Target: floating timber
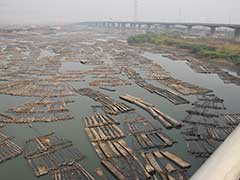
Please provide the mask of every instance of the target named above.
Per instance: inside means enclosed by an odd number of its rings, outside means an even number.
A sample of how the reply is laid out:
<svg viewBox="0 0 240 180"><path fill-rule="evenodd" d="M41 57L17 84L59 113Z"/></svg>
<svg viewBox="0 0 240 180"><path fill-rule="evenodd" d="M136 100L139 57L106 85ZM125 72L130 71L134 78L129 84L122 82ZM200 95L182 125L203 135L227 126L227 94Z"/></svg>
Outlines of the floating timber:
<svg viewBox="0 0 240 180"><path fill-rule="evenodd" d="M28 103L25 104L17 107L11 108L10 107L9 112L18 113L42 113L59 112L65 112L69 111L66 105L68 101L66 99L66 101L62 98L53 98L48 96L44 96L39 99L39 100Z"/></svg>
<svg viewBox="0 0 240 180"><path fill-rule="evenodd" d="M151 84L147 82L141 77L139 73L138 73L134 70L130 68L123 68L123 72L126 73L129 79L133 79L138 86L143 88L150 92L150 93L154 93L165 98L172 103L176 105L182 104L186 104L190 102L188 101L182 97L171 91L166 89L161 88L154 86Z"/></svg>
<svg viewBox="0 0 240 180"><path fill-rule="evenodd" d="M145 164L153 168L154 170L152 175L154 179L159 179L159 178L164 180L175 179L179 179L180 175L183 179L187 179L185 174L184 176L182 168L186 169L190 167L191 165L177 156L175 155L170 158L166 156L160 151L157 148L156 150L150 151L141 151L141 155L143 158L145 162ZM179 165L178 166L178 167L174 165L175 164ZM171 159L173 159L177 162L175 162Z"/></svg>
<svg viewBox="0 0 240 180"><path fill-rule="evenodd" d="M198 94L202 94L210 92L212 92L212 91L205 88L200 87L174 78L163 68L159 64L155 63L152 63L148 69L147 68L149 78L155 80L176 91L184 95Z"/></svg>
<svg viewBox="0 0 240 180"><path fill-rule="evenodd" d="M93 81L88 84L91 86L113 86L111 87L122 86L131 85L131 83L126 80L123 80L117 77L112 78L114 77L108 78L110 77L106 77L103 79L98 79Z"/></svg>
<svg viewBox="0 0 240 180"><path fill-rule="evenodd" d="M93 180L95 179L87 170L83 168L81 164L77 163L75 163L68 165L64 165L58 168L51 171L51 174L52 180L63 180L61 179L68 180L75 180L79 179L88 180Z"/></svg>
<svg viewBox="0 0 240 180"><path fill-rule="evenodd" d="M107 91L114 92L117 90L115 89L114 89L106 87L99 87L99 88Z"/></svg>
<svg viewBox="0 0 240 180"><path fill-rule="evenodd" d="M142 164L134 154L132 149L129 148L127 144L123 139L125 136L121 130L118 126L119 123L116 123L110 116L97 113L95 115L84 118L87 128L85 129L88 136L98 156L101 160L101 162L105 168L111 172L117 179L139 179L143 177L149 178L150 176L148 172L147 172Z"/></svg>
<svg viewBox="0 0 240 180"><path fill-rule="evenodd" d="M222 117L224 117L226 123L231 126L235 127L239 125L240 121L240 113L236 113L232 114L222 114Z"/></svg>
<svg viewBox="0 0 240 180"><path fill-rule="evenodd" d="M6 136L4 133L0 132L0 163L4 162L5 161L13 158L16 157L22 153L22 148L15 144L12 140L13 138Z"/></svg>
<svg viewBox="0 0 240 180"><path fill-rule="evenodd" d="M55 97L60 96L58 97L71 96L76 95L69 85L65 83L61 82L56 82L41 80L31 81L28 80L24 81L8 82L0 84L0 94L4 94L16 96L26 96L41 97L46 96L47 92L50 97Z"/></svg>
<svg viewBox="0 0 240 180"><path fill-rule="evenodd" d="M37 177L48 173L53 169L56 169L62 166L67 164L71 164L73 162L78 161L84 158L83 154L76 148L73 146L71 141L69 141L57 136L53 133L50 133L45 135L36 137L27 141L26 141L24 149L24 155L29 165L32 169Z"/></svg>
<svg viewBox="0 0 240 180"><path fill-rule="evenodd" d="M130 135L134 135L137 141L143 149L148 150L154 148L160 148L172 146L175 142L161 130L161 128L154 126L151 122L151 121L142 116L136 116L138 117L132 119L128 119L125 123L128 129Z"/></svg>
<svg viewBox="0 0 240 180"><path fill-rule="evenodd" d="M166 79L160 80L159 80L161 83L174 90L184 95L188 95L201 94L212 92L213 91L202 87L201 87L185 82L184 82L180 80L175 79L171 77Z"/></svg>
<svg viewBox="0 0 240 180"><path fill-rule="evenodd" d="M17 107L13 107L8 110L7 114L0 114L0 122L5 123L23 123L44 122L53 122L57 121L70 120L74 118L69 112L68 108L67 108L66 104L71 102L73 102L69 100L65 100L61 98L55 97L55 98L47 96L44 96L38 100L21 105Z"/></svg>
<svg viewBox="0 0 240 180"><path fill-rule="evenodd" d="M102 160L101 163L102 163L105 168L106 166L106 170L107 168L117 179L122 180L127 180L127 177L124 176L124 174L122 174L122 172L117 169L113 164L108 161L104 160Z"/></svg>
<svg viewBox="0 0 240 180"><path fill-rule="evenodd" d="M83 74L83 72L65 72L63 73L59 73L55 75L48 78L48 80L58 82L71 82L75 81L79 82L80 81L84 81L84 77L85 77Z"/></svg>
<svg viewBox="0 0 240 180"><path fill-rule="evenodd" d="M99 114L101 113L96 113L95 115L87 117L84 118L84 120L86 127L96 127L108 125L114 124L119 125L120 123L116 121L111 117L109 115Z"/></svg>
<svg viewBox="0 0 240 180"><path fill-rule="evenodd" d="M131 103L133 103L137 105L142 108L148 112L156 119L166 128L170 128L174 127L175 128L179 128L181 127L181 123L180 123L171 117L165 114L151 104L146 102L139 98L133 96L127 95L123 96L120 96L120 98L127 101Z"/></svg>
<svg viewBox="0 0 240 180"><path fill-rule="evenodd" d="M75 91L81 95L87 96L95 100L96 101L101 103L105 112L106 113L111 115L115 115L126 112L134 110L134 109L130 107L123 103L114 101L113 99L106 95L98 91L88 88L83 88Z"/></svg>
<svg viewBox="0 0 240 180"><path fill-rule="evenodd" d="M88 136L93 142L98 141L106 141L115 139L119 139L125 137L124 133L117 127L119 126L112 124L114 125L107 125L96 127L85 128L85 130Z"/></svg>
<svg viewBox="0 0 240 180"><path fill-rule="evenodd" d="M190 164L186 161L182 159L175 154L172 153L168 151L161 150L160 153L162 154L167 158L175 163L180 167L183 168L187 168L191 167L191 164Z"/></svg>
<svg viewBox="0 0 240 180"><path fill-rule="evenodd" d="M234 130L235 126L228 121L233 122L230 115L226 114L225 111L224 100L219 98L213 94L206 94L197 97L197 101L193 103L193 109L186 111L189 113L183 121L186 125L181 133L184 134L184 139L185 137L188 152L197 157L206 158L210 156L221 143L223 141L227 138L230 133Z"/></svg>

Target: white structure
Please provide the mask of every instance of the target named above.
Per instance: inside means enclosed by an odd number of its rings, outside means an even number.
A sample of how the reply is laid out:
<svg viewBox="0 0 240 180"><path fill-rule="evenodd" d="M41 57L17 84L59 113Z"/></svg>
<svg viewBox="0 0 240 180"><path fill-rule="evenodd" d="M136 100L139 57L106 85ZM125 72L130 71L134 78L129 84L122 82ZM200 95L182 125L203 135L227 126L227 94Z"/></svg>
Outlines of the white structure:
<svg viewBox="0 0 240 180"><path fill-rule="evenodd" d="M191 178L190 180L239 180L240 178L240 126L238 126L232 133L223 143L212 155L199 169Z"/></svg>

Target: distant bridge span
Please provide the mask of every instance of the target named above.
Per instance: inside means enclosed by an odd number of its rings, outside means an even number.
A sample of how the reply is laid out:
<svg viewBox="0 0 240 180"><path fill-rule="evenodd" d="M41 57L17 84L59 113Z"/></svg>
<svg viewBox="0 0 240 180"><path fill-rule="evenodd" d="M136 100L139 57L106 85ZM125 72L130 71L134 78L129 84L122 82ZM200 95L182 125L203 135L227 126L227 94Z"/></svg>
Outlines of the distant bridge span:
<svg viewBox="0 0 240 180"><path fill-rule="evenodd" d="M200 23L174 22L150 22L140 21L136 22L126 21L90 21L88 22L83 22L78 24L81 24L91 26L99 27L118 28L139 28L144 27L149 29L153 27L162 26L166 26L164 27L168 28L176 26L184 26L188 29L189 33L193 27L196 26L206 27L210 28L210 31L212 35L216 32L216 28L221 27L230 28L234 30L234 36L235 38L239 38L240 36L240 24L232 24L212 23Z"/></svg>

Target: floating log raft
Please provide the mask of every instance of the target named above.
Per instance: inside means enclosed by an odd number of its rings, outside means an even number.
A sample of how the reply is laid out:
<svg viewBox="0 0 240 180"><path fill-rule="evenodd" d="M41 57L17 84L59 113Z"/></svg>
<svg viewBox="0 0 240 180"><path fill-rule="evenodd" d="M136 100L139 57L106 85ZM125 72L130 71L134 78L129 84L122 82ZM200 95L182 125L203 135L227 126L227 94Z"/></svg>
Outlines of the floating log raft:
<svg viewBox="0 0 240 180"><path fill-rule="evenodd" d="M94 148L98 155L101 160L101 163L118 179L129 179L144 176L149 177L149 175L145 170L143 166L136 156L134 156L132 151L129 147L128 149L126 142L122 139L117 140L107 141L103 142L93 143ZM131 170L133 171L128 171Z"/></svg>
<svg viewBox="0 0 240 180"><path fill-rule="evenodd" d="M216 145L212 143L213 144L209 144L206 140L200 140L198 139L197 141L193 140L186 141L187 147L188 152L192 154L196 157L207 158L213 153L216 147L215 147Z"/></svg>
<svg viewBox="0 0 240 180"><path fill-rule="evenodd" d="M51 97L57 97L72 96L76 95L69 85L65 83L59 82L54 82L42 80L37 80L39 81L25 81L9 82L1 84L0 85L0 93L3 94L11 95L16 96L26 96L41 97L45 96L48 92L52 92L49 94L47 94Z"/></svg>
<svg viewBox="0 0 240 180"><path fill-rule="evenodd" d="M153 148L158 147L163 147L172 146L174 142L167 136L160 131L158 130L149 132L141 133L136 133L134 134L140 145L145 149Z"/></svg>
<svg viewBox="0 0 240 180"><path fill-rule="evenodd" d="M194 85L186 82L184 82L180 80L175 79L171 77L172 78L168 78L163 80L159 80L161 83L174 90L184 95L188 95L201 94L212 92L212 90L211 90Z"/></svg>
<svg viewBox="0 0 240 180"><path fill-rule="evenodd" d="M8 115L0 114L0 122L5 123L12 123L19 124L37 122L46 122L44 123L51 122L67 120L70 120L74 118L74 117L67 113L61 112L54 112L52 113L29 113L31 114L25 113L17 114L9 116Z"/></svg>
<svg viewBox="0 0 240 180"><path fill-rule="evenodd" d="M111 76L111 78L105 77L107 78L95 80L89 83L90 86L113 86L111 87L122 86L131 85L131 83L126 80L123 80L117 77L112 78Z"/></svg>
<svg viewBox="0 0 240 180"><path fill-rule="evenodd" d="M223 141L224 141L233 130L235 127L228 123L230 119L229 116L222 112L224 112L226 108L223 104L224 100L219 98L213 94L207 94L197 97L197 101L193 103L193 108L187 111L188 115L187 114L186 118L182 121L188 125L188 127L184 128L183 134L186 141L188 152L192 154L196 157L206 158L210 156L219 145Z"/></svg>
<svg viewBox="0 0 240 180"><path fill-rule="evenodd" d="M52 180L63 180L61 179L67 180L80 179L93 180L95 179L87 170L83 168L81 164L77 163L75 163L68 165L64 165L58 168L51 171L51 174Z"/></svg>
<svg viewBox="0 0 240 180"><path fill-rule="evenodd" d="M84 118L85 123L86 127L90 128L91 127L96 127L108 125L114 124L119 125L120 123L116 121L111 117L109 115L99 114L101 113L96 113L95 115L88 117Z"/></svg>
<svg viewBox="0 0 240 180"><path fill-rule="evenodd" d="M5 161L13 158L21 154L22 154L22 148L15 144L12 140L14 138L7 137L4 133L0 132L0 163L4 162Z"/></svg>
<svg viewBox="0 0 240 180"><path fill-rule="evenodd" d="M85 77L83 73L84 72L65 72L63 73L59 73L55 75L48 78L48 80L58 82L70 82L77 81L77 82L81 81L85 81L84 78Z"/></svg>
<svg viewBox="0 0 240 180"><path fill-rule="evenodd" d="M41 97L39 100L27 103L17 107L11 108L10 107L9 112L18 113L34 113L59 112L64 112L69 111L66 105L68 101L61 98L52 98L47 95L48 96Z"/></svg>
<svg viewBox="0 0 240 180"><path fill-rule="evenodd" d="M126 105L126 104L114 101L113 99L106 95L98 91L92 90L94 89L87 88L83 88L75 91L81 95L87 96L95 100L96 101L101 103L103 107L103 109L106 113L111 115L115 115L126 112L134 110L134 109Z"/></svg>
<svg viewBox="0 0 240 180"><path fill-rule="evenodd" d="M22 106L14 107L9 109L7 115L5 114L0 114L0 122L5 123L22 123L43 122L53 122L57 121L70 120L74 118L69 112L68 108L67 108L66 104L71 102L71 101L58 98L48 97L50 96L44 96L39 100L21 105ZM10 112L12 114L8 115Z"/></svg>
<svg viewBox="0 0 240 180"><path fill-rule="evenodd" d="M152 150L154 151L142 151L141 154L143 158L146 163L146 165L150 166L154 168L153 174L151 175L157 179L159 175L161 179L166 180L173 179L177 178L178 174L180 174L183 176L181 172L183 167L188 168L190 167L190 165L180 158L182 160L180 161L176 162L182 166L177 165L180 167L176 167L171 163L173 162L176 164L172 159L173 159L173 157L169 158L169 157L162 155L164 154L160 152L162 151L156 150ZM176 158L175 155L174 158ZM177 158L179 158L178 155ZM185 179L187 179L186 177Z"/></svg>
<svg viewBox="0 0 240 180"><path fill-rule="evenodd" d="M122 131L118 126L120 123L114 120L113 118L108 115L104 115L99 113L96 113L95 115L87 117L84 118L85 123L86 127L85 130L90 140L94 142L103 141L107 141L116 139L120 139L126 136L124 134Z"/></svg>
<svg viewBox="0 0 240 180"><path fill-rule="evenodd" d="M85 128L85 129L89 137L93 142L98 141L105 141L110 140L117 139L125 137L125 136L121 130L115 125L107 125L98 127Z"/></svg>
<svg viewBox="0 0 240 180"><path fill-rule="evenodd" d="M137 116L139 117L135 118L125 121L126 126L128 127L129 134L134 136L141 147L142 148L146 150L148 150L153 148L157 148L172 146L175 142L168 136L164 133L162 132L161 128L156 127L147 119L141 116Z"/></svg>
<svg viewBox="0 0 240 180"><path fill-rule="evenodd" d="M55 169L64 165L68 164L72 162L78 161L84 158L83 154L76 148L74 147L73 146L71 141L65 140L62 138L57 136L53 133L50 133L45 135L36 137L27 141L26 142L24 150L24 155L28 162L30 167L32 168L36 176L40 176L49 173L50 169Z"/></svg>
<svg viewBox="0 0 240 180"><path fill-rule="evenodd" d="M130 68L123 68L123 70L127 75L129 79L133 79L138 86L143 88L150 92L151 93L156 93L156 94L165 98L171 102L172 103L176 105L182 104L186 104L190 102L175 93L169 90L157 87L154 86L147 82L141 77L139 73L138 73L134 70Z"/></svg>
<svg viewBox="0 0 240 180"><path fill-rule="evenodd" d="M144 167L138 159L133 153L132 149L129 148L127 144L123 139L124 135L120 128L118 128L117 123L110 116L97 113L95 115L84 118L86 123L87 129L86 127L86 132L97 154L101 160L102 164L118 179L137 179L144 176L149 178L150 176L144 168Z"/></svg>
<svg viewBox="0 0 240 180"><path fill-rule="evenodd" d="M222 114L223 118L224 116L225 122L229 125L230 125L234 127L238 126L240 122L240 113L236 113L234 114Z"/></svg>
<svg viewBox="0 0 240 180"><path fill-rule="evenodd" d="M120 96L120 98L125 100L131 103L133 103L137 105L147 111L156 119L160 121L162 125L166 128L170 128L174 127L175 128L179 128L181 127L181 123L180 123L174 119L167 115L163 113L158 109L151 104L148 103L139 98L133 96L127 95L123 96Z"/></svg>
<svg viewBox="0 0 240 180"><path fill-rule="evenodd" d="M103 65L102 66L98 66L93 69L87 71L87 74L93 75L98 77L101 76L104 78L110 76L116 76L121 74L122 73L118 70L120 69L114 68L113 66L109 66Z"/></svg>
<svg viewBox="0 0 240 180"><path fill-rule="evenodd" d="M148 76L151 79L155 80L180 93L184 95L199 94L207 93L212 91L205 88L200 87L174 78L163 68L158 64L153 62L147 70L148 72Z"/></svg>

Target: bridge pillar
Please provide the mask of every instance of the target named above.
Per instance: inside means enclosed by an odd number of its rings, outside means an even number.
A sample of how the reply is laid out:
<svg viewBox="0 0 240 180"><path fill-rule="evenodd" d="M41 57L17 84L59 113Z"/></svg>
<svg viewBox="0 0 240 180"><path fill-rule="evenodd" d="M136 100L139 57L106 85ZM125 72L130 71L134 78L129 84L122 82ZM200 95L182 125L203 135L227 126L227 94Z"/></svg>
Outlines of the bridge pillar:
<svg viewBox="0 0 240 180"><path fill-rule="evenodd" d="M214 35L216 31L216 27L212 26L211 28L210 26L210 35L213 36Z"/></svg>
<svg viewBox="0 0 240 180"><path fill-rule="evenodd" d="M187 26L187 33L191 33L192 29L192 26L188 25L190 26Z"/></svg>
<svg viewBox="0 0 240 180"><path fill-rule="evenodd" d="M145 25L147 26L147 30L151 30L152 25L150 24Z"/></svg>
<svg viewBox="0 0 240 180"><path fill-rule="evenodd" d="M126 23L122 23L122 28L126 29L124 28L126 28Z"/></svg>
<svg viewBox="0 0 240 180"><path fill-rule="evenodd" d="M107 21L105 24L105 28L108 28L109 27L109 23Z"/></svg>
<svg viewBox="0 0 240 180"><path fill-rule="evenodd" d="M239 38L240 40L240 29L234 29L234 39L238 40Z"/></svg>
<svg viewBox="0 0 240 180"><path fill-rule="evenodd" d="M157 32L160 27L158 26L160 25L155 24L154 27L154 31Z"/></svg>
<svg viewBox="0 0 240 180"><path fill-rule="evenodd" d="M169 30L170 29L170 25L168 24L166 24L165 27L166 30Z"/></svg>

